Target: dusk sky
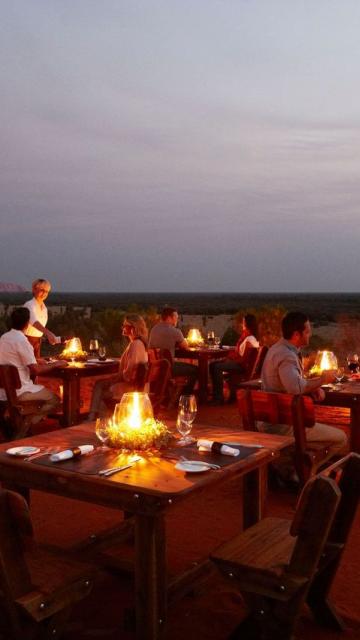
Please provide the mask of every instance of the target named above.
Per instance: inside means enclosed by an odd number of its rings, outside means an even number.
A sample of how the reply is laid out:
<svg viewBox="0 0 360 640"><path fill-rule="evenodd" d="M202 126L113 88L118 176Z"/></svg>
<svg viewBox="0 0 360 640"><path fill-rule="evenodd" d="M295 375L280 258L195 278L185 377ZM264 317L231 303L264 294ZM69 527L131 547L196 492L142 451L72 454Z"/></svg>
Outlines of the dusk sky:
<svg viewBox="0 0 360 640"><path fill-rule="evenodd" d="M19 283L28 288L35 277L47 277L57 291L358 291L360 268L360 0L14 0L1 2L0 45L1 62L0 213L1 218L0 281Z"/></svg>

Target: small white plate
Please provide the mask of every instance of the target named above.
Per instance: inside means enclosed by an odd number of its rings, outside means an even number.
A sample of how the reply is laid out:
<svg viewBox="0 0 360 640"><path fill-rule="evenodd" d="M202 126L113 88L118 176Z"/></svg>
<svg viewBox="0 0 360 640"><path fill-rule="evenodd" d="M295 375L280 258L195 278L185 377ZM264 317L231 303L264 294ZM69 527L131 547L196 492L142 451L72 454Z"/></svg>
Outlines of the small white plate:
<svg viewBox="0 0 360 640"><path fill-rule="evenodd" d="M100 361L96 358L91 358L87 360L87 363L90 364L98 364L99 362Z"/></svg>
<svg viewBox="0 0 360 640"><path fill-rule="evenodd" d="M194 461L187 461L189 462L183 461L179 461L175 466L176 469L187 472L188 473L199 473L201 472L208 471L212 468L206 463Z"/></svg>
<svg viewBox="0 0 360 640"><path fill-rule="evenodd" d="M22 446L18 447L14 447L7 450L6 451L7 454L20 457L23 456L29 456L37 453L40 452L40 448L31 446Z"/></svg>
<svg viewBox="0 0 360 640"><path fill-rule="evenodd" d="M222 344L221 349L226 350L230 350L235 348L235 344L234 346L227 345L223 345Z"/></svg>

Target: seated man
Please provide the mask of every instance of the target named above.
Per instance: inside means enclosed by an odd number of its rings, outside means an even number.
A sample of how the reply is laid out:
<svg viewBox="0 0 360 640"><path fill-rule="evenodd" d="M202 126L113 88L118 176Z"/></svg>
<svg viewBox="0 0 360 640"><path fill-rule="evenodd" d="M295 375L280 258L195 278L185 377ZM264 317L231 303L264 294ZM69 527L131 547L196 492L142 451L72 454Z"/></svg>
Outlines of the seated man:
<svg viewBox="0 0 360 640"><path fill-rule="evenodd" d="M59 361L49 364L38 364L34 354L34 349L27 339L25 334L29 324L30 318L30 312L28 308L24 307L19 307L14 310L11 315L11 330L7 332L0 337L0 364L14 365L18 370L21 386L16 392L20 401L37 400L44 400L44 403L37 413L32 414L26 418L28 425L37 423L45 416L55 410L60 402L58 396L42 385L36 384L32 381L31 376L44 375L49 371L53 369L68 364L64 361ZM0 388L0 400L6 400L5 391Z"/></svg>
<svg viewBox="0 0 360 640"><path fill-rule="evenodd" d="M320 387L324 384L334 380L333 372L323 371L319 377L308 379L304 377L300 348L308 345L311 335L311 327L308 317L300 312L290 312L282 320L282 338L270 348L265 358L261 374L263 391L297 394L309 394L316 400L323 400L325 396L324 392ZM347 448L347 438L345 433L340 429L325 424L317 423L311 428L307 429L306 436L308 442L324 442L329 444L328 460L335 455L343 455ZM258 428L263 431L287 435L292 433L292 428L287 425L273 425L261 423ZM286 471L285 459L277 469L283 477L289 476L289 465Z"/></svg>
<svg viewBox="0 0 360 640"><path fill-rule="evenodd" d="M178 320L178 312L173 307L164 307L161 314L161 320L151 330L149 338L149 348L155 348L168 350L173 358L172 367L172 377L178 377L183 376L189 379L183 390L184 394L189 394L193 393L194 388L198 375L198 367L188 363L174 361L175 352L175 348L179 348L188 350L189 346L180 329L176 328Z"/></svg>

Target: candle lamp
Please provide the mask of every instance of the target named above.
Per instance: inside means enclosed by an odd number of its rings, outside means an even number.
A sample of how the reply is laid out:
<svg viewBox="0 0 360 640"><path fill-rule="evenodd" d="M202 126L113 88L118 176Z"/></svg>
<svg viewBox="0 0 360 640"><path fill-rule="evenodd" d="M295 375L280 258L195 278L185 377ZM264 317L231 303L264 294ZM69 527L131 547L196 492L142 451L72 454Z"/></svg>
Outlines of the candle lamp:
<svg viewBox="0 0 360 640"><path fill-rule="evenodd" d="M337 359L333 352L325 350L323 351L318 351L316 357L315 362L313 366L310 371L310 374L315 375L320 375L323 371L328 370L336 370L338 366Z"/></svg>
<svg viewBox="0 0 360 640"><path fill-rule="evenodd" d="M191 328L193 329L190 329L187 337L187 341L189 345L194 346L199 346L204 344L204 340L199 330L195 328Z"/></svg>
<svg viewBox="0 0 360 640"><path fill-rule="evenodd" d="M60 355L61 358L70 361L86 361L87 357L87 352L83 351L81 342L80 338L75 337L70 339L65 342L65 347Z"/></svg>
<svg viewBox="0 0 360 640"><path fill-rule="evenodd" d="M121 401L116 405L114 413L108 424L108 439L107 444L115 448L120 448L127 451L144 450L154 448L158 449L167 445L173 436L164 424L154 418L153 411L150 399L147 393L141 392L128 392L123 395Z"/></svg>

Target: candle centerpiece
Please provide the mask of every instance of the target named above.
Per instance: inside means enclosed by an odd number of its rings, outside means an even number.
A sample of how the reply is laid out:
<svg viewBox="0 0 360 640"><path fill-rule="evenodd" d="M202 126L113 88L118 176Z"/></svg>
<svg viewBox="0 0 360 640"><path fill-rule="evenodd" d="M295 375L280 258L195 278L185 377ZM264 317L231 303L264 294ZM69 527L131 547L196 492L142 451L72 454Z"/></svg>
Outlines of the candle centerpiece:
<svg viewBox="0 0 360 640"><path fill-rule="evenodd" d="M204 344L204 340L200 332L197 328L193 328L191 329L190 329L188 334L187 337L187 341L190 346L200 346Z"/></svg>
<svg viewBox="0 0 360 640"><path fill-rule="evenodd" d="M82 349L82 345L80 339L76 337L70 339L65 342L65 346L63 350L60 355L61 358L68 361L86 361L87 357L87 352Z"/></svg>
<svg viewBox="0 0 360 640"><path fill-rule="evenodd" d="M338 366L337 359L333 352L324 350L325 351L318 351L313 367L310 370L310 374L315 376L316 375L321 375L322 372L326 370L336 370Z"/></svg>
<svg viewBox="0 0 360 640"><path fill-rule="evenodd" d="M154 418L151 402L147 393L141 392L130 392L124 394L120 402L116 405L113 417L108 421L108 437L107 444L112 447L119 448L129 451L144 450L152 448L158 449L168 445L173 436L164 424Z"/></svg>

